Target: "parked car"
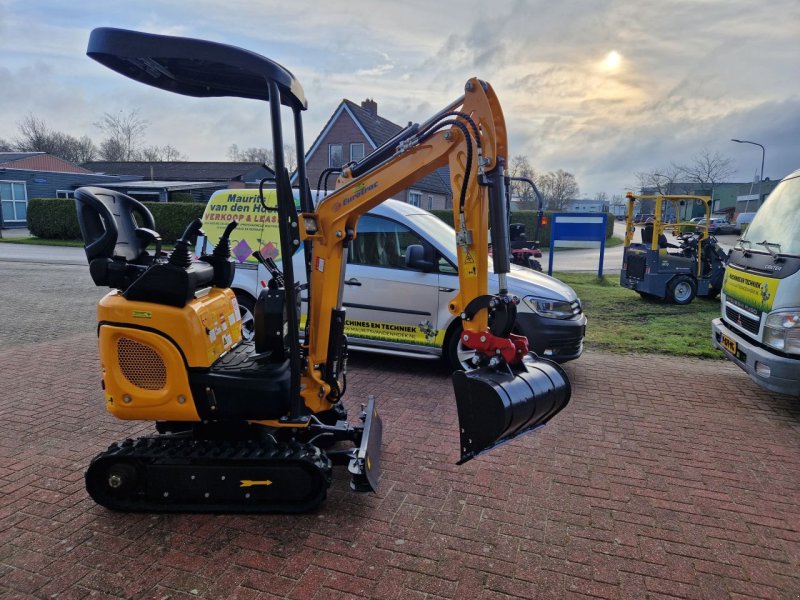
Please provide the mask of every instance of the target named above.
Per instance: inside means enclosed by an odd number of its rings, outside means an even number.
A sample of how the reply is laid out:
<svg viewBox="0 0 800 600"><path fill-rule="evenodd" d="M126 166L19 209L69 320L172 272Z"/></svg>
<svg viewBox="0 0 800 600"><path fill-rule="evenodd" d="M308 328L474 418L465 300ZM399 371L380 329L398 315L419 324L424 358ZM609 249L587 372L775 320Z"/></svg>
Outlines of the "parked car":
<svg viewBox="0 0 800 600"><path fill-rule="evenodd" d="M358 221L356 238L350 243L344 281L343 304L347 311L345 330L349 348L362 351L422 358L444 357L452 368L463 368L474 353L461 345L461 319L449 313L448 304L458 287L455 233L451 227L427 211L402 202L390 200L379 205ZM528 268L512 265L507 279L509 292L519 297L516 332L527 337L530 349L542 356L561 362L578 358L582 354L586 320L580 300L572 288L556 279ZM236 268L233 286L242 315L244 330L252 332L255 300L270 277L265 267L248 261L249 252L243 249L267 248L261 253L277 252L277 227L254 228L246 221L232 236L233 253L242 261ZM202 220L210 241L217 238L216 228L224 227L231 214L247 215L241 205L249 203L249 214L256 212L258 190L224 190L213 194ZM304 253L299 249L294 256L294 273L305 283ZM415 264L406 249L411 245L422 246L424 258ZM238 212L233 212L225 199L233 196ZM490 275L490 289L497 289L497 277Z"/></svg>
<svg viewBox="0 0 800 600"><path fill-rule="evenodd" d="M709 222L708 229L710 234L714 235L731 234L736 233L736 225L728 220L727 217L720 217L716 218L712 217Z"/></svg>
<svg viewBox="0 0 800 600"><path fill-rule="evenodd" d="M735 222L735 233L740 234L745 230L753 220L757 212L742 212L737 215Z"/></svg>

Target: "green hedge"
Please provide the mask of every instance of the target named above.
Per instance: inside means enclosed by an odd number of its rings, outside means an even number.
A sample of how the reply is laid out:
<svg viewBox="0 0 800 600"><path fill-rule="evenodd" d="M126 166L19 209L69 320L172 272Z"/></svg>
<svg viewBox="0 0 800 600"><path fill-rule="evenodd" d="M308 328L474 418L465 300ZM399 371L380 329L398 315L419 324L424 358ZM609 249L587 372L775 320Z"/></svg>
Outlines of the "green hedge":
<svg viewBox="0 0 800 600"><path fill-rule="evenodd" d="M81 239L74 201L70 199L40 199L30 199L28 206L28 228L32 235L45 239ZM188 224L196 218L201 217L205 207L204 203L152 202L143 203L152 213L156 224L156 228L165 242L171 243L178 239Z"/></svg>
<svg viewBox="0 0 800 600"><path fill-rule="evenodd" d="M529 241L534 241L534 234L536 230L536 211L513 211L511 214L511 223L524 223L526 235ZM550 243L550 226L552 219L552 212L545 211L545 215L547 223L540 226L538 236L541 247L548 247ZM445 222L452 226L453 224L453 210L432 210L431 212ZM606 226L606 240L613 236L614 216L609 213Z"/></svg>
<svg viewBox="0 0 800 600"><path fill-rule="evenodd" d="M28 227L32 235L45 239L80 239L81 235L77 220L74 201L62 199L30 199L28 206ZM201 217L205 207L205 203L167 202L144 202L145 206L153 213L157 229L165 242L173 242L178 239L185 228L193 219ZM536 211L513 211L511 217L511 223L524 223L527 238L533 242L536 219ZM539 240L543 248L549 245L550 233L551 212L546 212L547 224L540 226ZM453 222L453 210L432 210L433 214L452 226ZM612 237L614 220L610 214L607 225L607 238Z"/></svg>

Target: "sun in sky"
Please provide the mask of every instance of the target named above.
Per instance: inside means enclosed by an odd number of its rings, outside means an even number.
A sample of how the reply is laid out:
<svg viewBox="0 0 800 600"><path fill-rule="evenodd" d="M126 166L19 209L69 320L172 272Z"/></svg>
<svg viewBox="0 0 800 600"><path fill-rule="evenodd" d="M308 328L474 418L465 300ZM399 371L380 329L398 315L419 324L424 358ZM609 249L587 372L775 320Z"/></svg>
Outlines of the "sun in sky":
<svg viewBox="0 0 800 600"><path fill-rule="evenodd" d="M601 64L602 68L606 71L613 72L619 70L622 61L622 57L620 53L616 50L612 50L607 53L603 59Z"/></svg>

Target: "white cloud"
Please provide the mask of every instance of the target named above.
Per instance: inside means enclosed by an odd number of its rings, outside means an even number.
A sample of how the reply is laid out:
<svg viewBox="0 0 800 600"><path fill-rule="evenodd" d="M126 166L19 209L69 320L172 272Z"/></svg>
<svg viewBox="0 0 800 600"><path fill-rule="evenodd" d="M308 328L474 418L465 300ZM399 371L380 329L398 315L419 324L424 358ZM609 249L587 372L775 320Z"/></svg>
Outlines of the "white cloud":
<svg viewBox="0 0 800 600"><path fill-rule="evenodd" d="M127 80L88 59L84 54L91 27L104 25L209 39L248 48L286 65L304 85L310 109L305 116L305 139L310 144L343 96L358 101L369 96L378 102L380 114L398 123L424 119L459 95L466 80L476 75L491 82L501 100L508 124L512 154L527 153L538 170L564 169L575 173L583 191L616 193L633 180L633 172L678 161L702 146L735 159L740 179L750 179L756 162L752 149L728 142L731 137L754 139L767 146L767 176L777 177L800 164L797 135L800 100L794 75L800 50L800 5L794 0L774 0L767 10L754 10L748 1L677 0L669 3L599 0L595 2L524 0L494 4L489 12L485 1L465 0L458 2L351 0L347 5L301 0L162 1L121 4L91 0L69 5L51 0L38 2L0 2L0 82L0 138L14 138L16 123L30 111L46 119L51 126L75 135L98 135L92 125L103 113L139 107L150 124L151 144L172 144L193 159L225 159L228 145L266 145L269 136L265 106L253 101L193 99L171 95ZM613 49L624 57L617 71L599 71L597 63Z"/></svg>

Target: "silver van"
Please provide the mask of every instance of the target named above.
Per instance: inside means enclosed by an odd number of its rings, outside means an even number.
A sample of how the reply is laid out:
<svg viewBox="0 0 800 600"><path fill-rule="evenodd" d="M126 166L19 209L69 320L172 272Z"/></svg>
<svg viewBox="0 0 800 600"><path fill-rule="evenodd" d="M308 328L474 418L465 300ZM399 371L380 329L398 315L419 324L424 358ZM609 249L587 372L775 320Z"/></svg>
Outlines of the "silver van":
<svg viewBox="0 0 800 600"><path fill-rule="evenodd" d="M359 219L356 239L351 242L344 281L344 306L347 310L346 333L350 350L431 359L443 357L452 368L463 368L474 353L460 345L460 320L449 313L448 304L458 287L455 231L431 213L403 202L388 200ZM530 349L540 355L561 362L578 358L582 353L586 319L579 299L573 289L556 279L527 268L512 265L508 280L509 293L519 297L517 332L528 337ZM252 331L255 299L270 277L266 268L256 263L244 262L245 253L237 253L234 246L234 252L239 258L233 285L242 315L244 332ZM212 198L203 217L205 227L219 218L212 207L221 208L225 204ZM298 250L293 257L295 274L303 283L305 278L304 253ZM412 245L422 245L424 260L415 261L405 251ZM276 247L277 241L262 238L257 243L271 249ZM251 190L237 190L237 198L249 197ZM496 277L490 273L490 289L497 289ZM257 202L257 190L252 196L253 204ZM212 242L215 238L214 233L208 232ZM226 191L214 194L221 198Z"/></svg>

